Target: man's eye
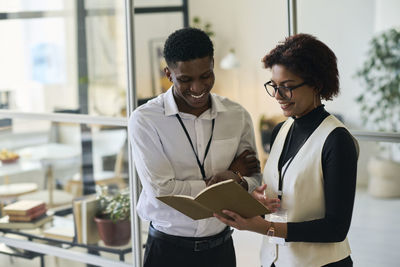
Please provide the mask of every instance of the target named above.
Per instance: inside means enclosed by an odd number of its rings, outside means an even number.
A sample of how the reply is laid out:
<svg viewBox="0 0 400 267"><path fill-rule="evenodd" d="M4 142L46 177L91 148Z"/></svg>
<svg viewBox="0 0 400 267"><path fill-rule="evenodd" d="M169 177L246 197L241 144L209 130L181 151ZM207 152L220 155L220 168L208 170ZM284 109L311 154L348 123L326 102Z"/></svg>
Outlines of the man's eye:
<svg viewBox="0 0 400 267"><path fill-rule="evenodd" d="M181 82L185 83L191 81L189 79L185 79L179 78L178 81Z"/></svg>
<svg viewBox="0 0 400 267"><path fill-rule="evenodd" d="M211 74L207 74L200 77L203 79L207 79L211 77Z"/></svg>

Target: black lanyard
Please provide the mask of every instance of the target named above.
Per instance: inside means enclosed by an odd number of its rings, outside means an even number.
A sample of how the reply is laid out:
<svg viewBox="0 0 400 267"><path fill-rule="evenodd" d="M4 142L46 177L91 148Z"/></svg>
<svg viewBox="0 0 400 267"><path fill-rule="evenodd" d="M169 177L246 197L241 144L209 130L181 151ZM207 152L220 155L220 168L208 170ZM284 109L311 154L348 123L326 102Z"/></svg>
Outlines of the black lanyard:
<svg viewBox="0 0 400 267"><path fill-rule="evenodd" d="M203 164L201 164L197 154L193 145L192 141L188 132L185 126L182 121L182 120L178 114L176 114L176 116L182 127L185 133L194 153L200 170L204 181L205 180L206 180L205 170L204 168L205 160L209 150L211 144L213 133L215 123L215 119L212 120L212 124L211 135L207 145L206 148L203 161Z"/></svg>
<svg viewBox="0 0 400 267"><path fill-rule="evenodd" d="M281 201L282 200L283 190L282 191L283 185L283 180L287 170L292 162L294 158L297 154L298 152L305 143L310 135L308 135L303 141L296 151L295 152L293 156L288 160L287 164L285 164L280 167L278 166L279 179L278 190L278 197ZM290 129L289 135L289 139L286 148L285 153L283 157L283 159L285 159L289 150L293 134L295 125L294 122L292 126ZM285 165L286 165L286 167L282 174L282 170Z"/></svg>

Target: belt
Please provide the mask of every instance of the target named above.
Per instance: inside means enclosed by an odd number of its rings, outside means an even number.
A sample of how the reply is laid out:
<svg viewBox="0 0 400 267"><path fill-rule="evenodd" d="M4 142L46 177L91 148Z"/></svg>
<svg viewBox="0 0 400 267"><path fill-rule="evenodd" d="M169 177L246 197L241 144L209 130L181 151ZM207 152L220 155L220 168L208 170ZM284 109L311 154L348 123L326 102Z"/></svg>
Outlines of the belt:
<svg viewBox="0 0 400 267"><path fill-rule="evenodd" d="M233 230L227 227L222 232L218 234L213 236L196 238L194 237L186 237L170 235L157 230L150 224L149 233L151 237L164 240L175 244L175 245L191 249L194 251L201 251L210 249L218 246L229 240L232 234Z"/></svg>

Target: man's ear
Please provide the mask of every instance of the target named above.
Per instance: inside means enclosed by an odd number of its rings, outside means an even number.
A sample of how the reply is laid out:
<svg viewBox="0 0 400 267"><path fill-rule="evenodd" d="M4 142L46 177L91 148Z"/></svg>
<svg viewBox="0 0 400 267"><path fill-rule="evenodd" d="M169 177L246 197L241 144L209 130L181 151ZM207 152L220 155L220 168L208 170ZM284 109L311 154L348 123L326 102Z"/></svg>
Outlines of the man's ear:
<svg viewBox="0 0 400 267"><path fill-rule="evenodd" d="M169 80L171 83L172 81L172 74L168 67L165 67L164 70L164 72L166 76Z"/></svg>

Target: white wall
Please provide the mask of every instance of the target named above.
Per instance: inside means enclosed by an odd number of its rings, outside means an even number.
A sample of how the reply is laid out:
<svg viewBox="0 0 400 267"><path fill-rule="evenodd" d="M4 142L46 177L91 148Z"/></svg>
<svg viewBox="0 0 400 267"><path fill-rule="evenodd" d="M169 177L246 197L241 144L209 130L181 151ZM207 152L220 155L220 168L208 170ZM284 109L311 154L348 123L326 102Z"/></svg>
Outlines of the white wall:
<svg viewBox="0 0 400 267"><path fill-rule="evenodd" d="M388 29L392 27L396 27L399 28L400 26L400 18L399 14L400 10L400 1L396 0L375 0L376 4L375 11L375 32L379 32Z"/></svg>
<svg viewBox="0 0 400 267"><path fill-rule="evenodd" d="M344 118L346 124L355 127L360 127L359 116L359 107L355 104L354 99L364 90L360 86L359 82L353 77L356 71L362 64L367 48L368 43L372 36L374 31L374 19L375 15L374 10L375 4L375 0L338 0L334 1L324 0L298 0L298 28L299 32L309 33L314 35L329 46L337 56L340 79L340 93L339 97L326 103L327 110L333 113L341 114Z"/></svg>
<svg viewBox="0 0 400 267"><path fill-rule="evenodd" d="M183 16L179 13L173 13L169 14L139 14L135 15L135 61L136 67L135 72L136 74L137 94L139 98L146 98L152 96L152 85L150 53L150 45L151 41L164 40L174 31L183 27Z"/></svg>
<svg viewBox="0 0 400 267"><path fill-rule="evenodd" d="M287 36L287 12L286 1L264 0L251 0L247 1L237 0L220 0L216 1L210 0L190 0L189 5L189 11L190 17L199 16L203 22L210 22L215 33L213 40L215 48L215 66L216 82L213 91L240 103L250 112L255 125L258 150L261 151L260 138L258 131L258 124L261 114L272 115L281 113L279 106L274 101L265 91L263 84L270 79L270 72L262 68L261 58L281 40ZM219 63L232 47L234 49L240 62L240 68L232 70L224 70L219 68Z"/></svg>
<svg viewBox="0 0 400 267"><path fill-rule="evenodd" d="M215 47L216 72L216 82L214 92L228 97L242 104L251 114L255 125L258 147L258 151L261 151L258 129L258 122L262 114L269 116L282 113L280 109L272 98L267 95L263 88L263 83L269 79L271 73L261 68L260 58L287 36L287 10L286 1L264 1L252 0L248 1L210 0L191 0L189 4L191 17L198 16L204 21L211 22L216 35L213 39ZM354 77L357 70L362 64L368 48L368 44L375 32L396 25L400 20L397 13L400 8L400 1L392 0L297 0L298 32L309 33L314 35L329 46L335 53L338 59L341 89L340 95L332 101L325 102L328 112L342 115L346 125L353 129L363 128L360 119L359 108L354 99L365 90ZM235 70L222 70L217 66L222 57L227 53L230 48L234 48L241 63L240 68ZM361 145L359 184L367 184L365 165L370 154L375 154L376 149L364 141Z"/></svg>
<svg viewBox="0 0 400 267"><path fill-rule="evenodd" d="M398 15L400 8L400 1L392 0L338 0L334 1L324 0L298 0L298 25L299 32L311 33L330 46L337 56L341 87L341 92L338 98L326 103L327 110L333 113L341 114L344 118L345 123L349 128L356 129L360 129L365 128L360 119L360 112L359 107L355 101L356 97L366 90L354 76L356 72L362 65L365 59L369 44L375 33L400 24L400 19ZM368 182L368 175L366 170L366 166L370 156L379 153L376 147L376 143L366 142L360 142L361 154L359 159L358 180L358 185L366 185Z"/></svg>

